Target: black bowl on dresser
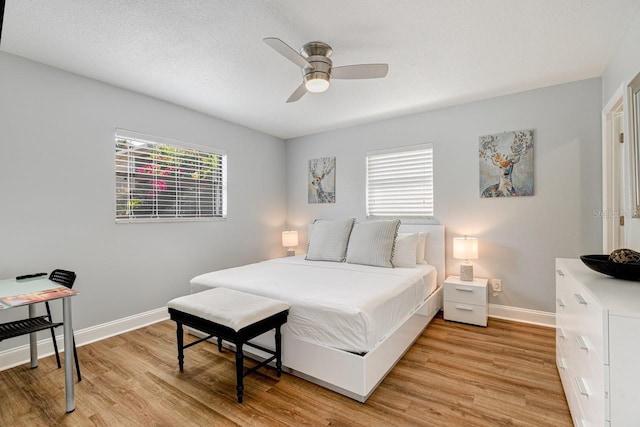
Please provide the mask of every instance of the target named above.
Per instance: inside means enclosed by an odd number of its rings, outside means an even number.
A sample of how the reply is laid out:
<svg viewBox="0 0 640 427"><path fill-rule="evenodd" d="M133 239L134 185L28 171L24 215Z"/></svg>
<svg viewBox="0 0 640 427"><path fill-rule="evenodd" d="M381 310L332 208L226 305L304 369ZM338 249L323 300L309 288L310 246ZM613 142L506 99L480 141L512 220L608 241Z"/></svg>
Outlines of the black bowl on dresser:
<svg viewBox="0 0 640 427"><path fill-rule="evenodd" d="M585 255L580 257L583 263L588 267L597 272L617 278L627 280L640 281L640 263L616 263L609 260L609 255Z"/></svg>

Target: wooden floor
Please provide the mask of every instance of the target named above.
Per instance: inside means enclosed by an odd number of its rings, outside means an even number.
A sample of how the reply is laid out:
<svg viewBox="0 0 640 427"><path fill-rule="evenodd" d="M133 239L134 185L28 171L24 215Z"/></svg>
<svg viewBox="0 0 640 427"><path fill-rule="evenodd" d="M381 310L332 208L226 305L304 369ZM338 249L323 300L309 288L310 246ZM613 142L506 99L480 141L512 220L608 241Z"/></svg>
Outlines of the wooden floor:
<svg viewBox="0 0 640 427"><path fill-rule="evenodd" d="M168 321L78 348L83 378L76 386L76 411L65 415L63 370L57 368L53 357L42 359L38 368L32 371L26 365L0 372L0 426L161 426L292 425L384 426L393 425L457 426L571 426L571 420L555 364L554 329L491 319L487 328L446 322L438 316L367 401L362 404L290 375L277 378L273 369L262 370L245 378L245 399L243 404L236 404L234 359L229 351L220 354L212 343L204 343L186 350L184 372L180 373L177 366L174 323Z"/></svg>

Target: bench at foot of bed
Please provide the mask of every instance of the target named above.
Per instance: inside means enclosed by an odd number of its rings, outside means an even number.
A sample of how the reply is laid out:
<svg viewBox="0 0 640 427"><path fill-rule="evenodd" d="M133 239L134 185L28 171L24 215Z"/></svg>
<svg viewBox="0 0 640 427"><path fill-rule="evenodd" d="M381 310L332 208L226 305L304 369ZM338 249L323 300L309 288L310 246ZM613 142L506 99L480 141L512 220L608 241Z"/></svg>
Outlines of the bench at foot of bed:
<svg viewBox="0 0 640 427"><path fill-rule="evenodd" d="M170 318L177 323L177 343L179 368L182 373L184 366L184 349L214 337L218 337L218 347L221 352L223 340L233 343L236 348L237 399L240 404L243 400L243 378L260 368L275 360L277 375L280 376L282 370L281 327L287 320L289 305L285 302L224 288L215 288L210 290L173 299L168 304ZM244 372L243 365L243 345L257 348L273 356ZM247 342L251 339L266 332L275 328L275 351ZM185 346L183 342L183 324L209 335Z"/></svg>

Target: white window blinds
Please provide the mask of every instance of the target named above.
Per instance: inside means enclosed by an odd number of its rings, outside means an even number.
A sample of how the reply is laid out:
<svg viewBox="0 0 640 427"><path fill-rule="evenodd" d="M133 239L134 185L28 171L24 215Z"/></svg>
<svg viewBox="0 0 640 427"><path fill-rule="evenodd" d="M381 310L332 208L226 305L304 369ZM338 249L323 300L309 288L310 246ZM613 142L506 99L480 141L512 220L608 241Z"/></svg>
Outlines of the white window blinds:
<svg viewBox="0 0 640 427"><path fill-rule="evenodd" d="M419 146L401 147L396 149L367 152L367 176L366 193L367 217L401 217L432 218L434 214L433 191L433 149L432 144L424 144Z"/></svg>
<svg viewBox="0 0 640 427"><path fill-rule="evenodd" d="M196 220L214 218L226 218L226 154L222 151L188 145L183 143L117 129L115 137L116 198L116 222Z"/></svg>

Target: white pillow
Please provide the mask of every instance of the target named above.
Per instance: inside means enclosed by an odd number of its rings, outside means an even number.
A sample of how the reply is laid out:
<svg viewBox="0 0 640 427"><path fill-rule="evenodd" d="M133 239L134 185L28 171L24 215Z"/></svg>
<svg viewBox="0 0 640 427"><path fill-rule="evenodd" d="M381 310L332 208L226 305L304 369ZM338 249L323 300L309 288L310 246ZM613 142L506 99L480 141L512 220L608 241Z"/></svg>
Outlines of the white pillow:
<svg viewBox="0 0 640 427"><path fill-rule="evenodd" d="M344 262L345 256L350 234L356 218L351 218L346 220L315 220L313 226L310 237L307 251L306 260Z"/></svg>
<svg viewBox="0 0 640 427"><path fill-rule="evenodd" d="M386 220L368 221L355 224L351 233L347 249L346 262L348 263L393 268L392 262L397 232L401 220L395 220Z"/></svg>
<svg viewBox="0 0 640 427"><path fill-rule="evenodd" d="M409 236L413 234L417 234L418 236L415 254L415 264L428 264L428 262L425 258L426 243L426 239L429 232L418 232L416 233L398 233L398 237L404 237Z"/></svg>
<svg viewBox="0 0 640 427"><path fill-rule="evenodd" d="M429 232L419 232L419 237L417 246L416 251L416 264L429 264L425 257L426 245L426 240Z"/></svg>
<svg viewBox="0 0 640 427"><path fill-rule="evenodd" d="M396 239L396 243L392 262L394 267L402 267L415 268L417 264L417 247L419 239L422 239L419 233L399 233Z"/></svg>

